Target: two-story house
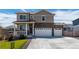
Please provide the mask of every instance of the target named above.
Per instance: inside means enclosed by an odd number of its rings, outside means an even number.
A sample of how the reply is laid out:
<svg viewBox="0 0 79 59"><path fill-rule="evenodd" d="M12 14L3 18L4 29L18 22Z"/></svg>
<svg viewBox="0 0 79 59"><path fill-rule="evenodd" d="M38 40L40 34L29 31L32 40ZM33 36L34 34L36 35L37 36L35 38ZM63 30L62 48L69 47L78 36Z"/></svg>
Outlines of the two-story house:
<svg viewBox="0 0 79 59"><path fill-rule="evenodd" d="M54 18L55 14L50 12L46 10L41 10L35 13L27 12L19 12L15 13L17 14L17 21L14 22L15 26L14 29L14 35L16 36L23 35L37 37L50 37L59 36L63 36L63 24L54 23ZM18 29L15 30L16 27Z"/></svg>

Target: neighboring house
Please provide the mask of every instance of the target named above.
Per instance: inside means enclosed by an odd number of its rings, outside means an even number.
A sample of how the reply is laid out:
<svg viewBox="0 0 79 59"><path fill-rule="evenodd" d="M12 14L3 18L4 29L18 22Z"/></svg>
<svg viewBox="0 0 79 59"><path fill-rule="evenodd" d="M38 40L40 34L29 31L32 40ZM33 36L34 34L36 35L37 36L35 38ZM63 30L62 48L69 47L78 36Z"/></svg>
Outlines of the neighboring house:
<svg viewBox="0 0 79 59"><path fill-rule="evenodd" d="M10 36L7 30L1 27L0 28L0 40L3 40L8 39L9 35Z"/></svg>
<svg viewBox="0 0 79 59"><path fill-rule="evenodd" d="M14 25L10 25L12 26L9 26L5 28L8 32L11 36L12 35L14 34Z"/></svg>
<svg viewBox="0 0 79 59"><path fill-rule="evenodd" d="M72 35L77 36L79 36L79 18L75 19L73 22L73 26L74 34Z"/></svg>
<svg viewBox="0 0 79 59"><path fill-rule="evenodd" d="M50 12L46 10L42 10L35 13L33 13L29 12L31 13L27 12L19 12L15 13L17 14L17 21L14 22L15 25L14 30L14 35L17 36L23 35L27 36L40 37L50 37L59 36L63 36L63 24L54 23L54 18L55 14Z"/></svg>
<svg viewBox="0 0 79 59"><path fill-rule="evenodd" d="M63 29L64 27L63 32L64 36L68 36L72 37L73 35L73 25L71 24L64 24Z"/></svg>
<svg viewBox="0 0 79 59"><path fill-rule="evenodd" d="M74 20L73 23L74 26L79 25L79 18L78 18Z"/></svg>
<svg viewBox="0 0 79 59"><path fill-rule="evenodd" d="M79 35L79 18L75 19L73 22L73 24L65 24L64 26L64 30L63 33L64 31L64 36L65 36L78 37Z"/></svg>

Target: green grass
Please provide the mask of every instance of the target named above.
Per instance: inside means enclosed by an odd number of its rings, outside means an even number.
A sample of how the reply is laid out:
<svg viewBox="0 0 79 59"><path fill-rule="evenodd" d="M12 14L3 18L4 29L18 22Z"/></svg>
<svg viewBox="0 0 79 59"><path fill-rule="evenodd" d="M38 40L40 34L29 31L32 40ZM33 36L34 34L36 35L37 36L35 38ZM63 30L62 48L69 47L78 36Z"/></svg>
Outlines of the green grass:
<svg viewBox="0 0 79 59"><path fill-rule="evenodd" d="M15 41L15 49L20 48L22 48L25 43L29 41L27 40L19 40Z"/></svg>
<svg viewBox="0 0 79 59"><path fill-rule="evenodd" d="M23 40L18 40L14 41L14 49L19 49L23 47L25 43L26 43L30 40L25 40L21 39ZM11 47L11 43L13 42L4 41L0 41L0 49L10 49Z"/></svg>
<svg viewBox="0 0 79 59"><path fill-rule="evenodd" d="M9 49L10 47L10 42L2 41L0 41L0 49Z"/></svg>

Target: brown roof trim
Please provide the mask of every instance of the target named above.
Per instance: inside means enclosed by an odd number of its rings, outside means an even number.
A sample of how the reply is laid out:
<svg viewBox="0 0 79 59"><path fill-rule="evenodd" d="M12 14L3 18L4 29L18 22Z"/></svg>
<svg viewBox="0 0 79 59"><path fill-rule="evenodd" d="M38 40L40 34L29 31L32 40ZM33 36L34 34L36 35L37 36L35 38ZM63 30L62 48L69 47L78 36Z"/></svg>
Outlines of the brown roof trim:
<svg viewBox="0 0 79 59"><path fill-rule="evenodd" d="M47 12L52 15L56 15L55 14L50 12L45 9L39 11L35 13L33 14L35 14L39 13L43 11Z"/></svg>
<svg viewBox="0 0 79 59"><path fill-rule="evenodd" d="M30 14L30 12L18 12L15 14Z"/></svg>
<svg viewBox="0 0 79 59"><path fill-rule="evenodd" d="M54 24L52 23L35 23L35 28L50 28L54 27Z"/></svg>
<svg viewBox="0 0 79 59"><path fill-rule="evenodd" d="M29 22L27 22L21 21L23 22L20 21L16 21L12 23L16 24L25 23L36 23L32 21Z"/></svg>

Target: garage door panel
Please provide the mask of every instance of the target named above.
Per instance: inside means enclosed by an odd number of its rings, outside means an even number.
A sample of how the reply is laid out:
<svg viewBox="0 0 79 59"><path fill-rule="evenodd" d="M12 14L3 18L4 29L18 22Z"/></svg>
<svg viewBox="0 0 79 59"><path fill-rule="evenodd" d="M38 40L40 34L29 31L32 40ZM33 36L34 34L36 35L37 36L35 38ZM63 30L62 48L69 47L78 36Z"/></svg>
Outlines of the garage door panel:
<svg viewBox="0 0 79 59"><path fill-rule="evenodd" d="M45 36L49 37L47 36L52 36L52 29L50 28L41 28L43 29L37 28L39 29L35 29L35 36L47 37Z"/></svg>

